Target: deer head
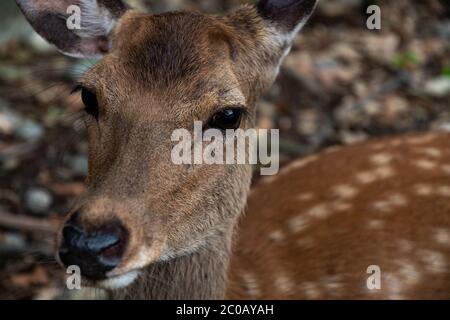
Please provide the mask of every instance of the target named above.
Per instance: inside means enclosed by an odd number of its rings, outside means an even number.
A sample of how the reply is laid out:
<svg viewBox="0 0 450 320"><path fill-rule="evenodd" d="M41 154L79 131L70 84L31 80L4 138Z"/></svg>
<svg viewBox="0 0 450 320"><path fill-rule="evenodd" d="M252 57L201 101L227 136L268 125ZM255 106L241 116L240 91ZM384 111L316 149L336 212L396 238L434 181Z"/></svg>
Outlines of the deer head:
<svg viewBox="0 0 450 320"><path fill-rule="evenodd" d="M256 101L275 79L281 62L290 49L292 40L315 8L317 0L261 0L257 6L244 6L222 17L190 12L174 12L156 15L136 12L120 1L92 0L17 0L22 11L36 31L65 54L77 57L102 57L79 81L79 87L86 110L84 117L89 138L89 169L86 192L68 215L57 239L57 255L64 265L79 265L84 276L98 286L117 288L130 284L141 270L150 265L195 253L205 247L223 245L229 249L234 227L245 205L252 169L247 165L175 165L171 160L171 133L180 127L192 131L193 121L202 121L207 128L252 128ZM81 29L67 29L67 7L77 5L81 10Z"/></svg>

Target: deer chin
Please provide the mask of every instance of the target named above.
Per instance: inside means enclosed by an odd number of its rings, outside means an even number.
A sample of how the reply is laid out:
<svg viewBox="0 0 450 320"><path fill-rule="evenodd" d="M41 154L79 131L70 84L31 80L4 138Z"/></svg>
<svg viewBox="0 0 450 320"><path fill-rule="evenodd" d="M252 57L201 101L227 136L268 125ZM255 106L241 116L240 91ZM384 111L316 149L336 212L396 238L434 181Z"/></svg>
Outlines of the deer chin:
<svg viewBox="0 0 450 320"><path fill-rule="evenodd" d="M130 285L136 280L139 275L139 271L138 270L134 270L120 275L108 277L108 278L97 283L97 286L104 289L111 290L116 290L124 288Z"/></svg>
<svg viewBox="0 0 450 320"><path fill-rule="evenodd" d="M129 260L121 266L111 271L107 274L107 278L96 283L96 286L104 289L111 290L115 290L122 289L132 284L140 274L140 270L151 264L160 260L161 253L160 248L161 244L157 244L155 243L152 247L142 246L139 250L136 256Z"/></svg>

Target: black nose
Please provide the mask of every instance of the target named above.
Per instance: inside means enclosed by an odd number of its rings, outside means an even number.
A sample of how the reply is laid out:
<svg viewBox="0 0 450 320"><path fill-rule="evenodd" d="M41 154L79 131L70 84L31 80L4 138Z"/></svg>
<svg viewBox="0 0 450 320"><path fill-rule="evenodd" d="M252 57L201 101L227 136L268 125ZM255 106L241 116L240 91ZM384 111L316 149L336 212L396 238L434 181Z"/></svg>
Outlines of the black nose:
<svg viewBox="0 0 450 320"><path fill-rule="evenodd" d="M119 221L115 220L99 227L95 227L88 231L83 228L79 222L79 214L75 214L65 225L62 232L62 242L58 252L61 260L65 266L76 265L80 268L82 276L97 280L104 279L107 272L115 268L120 262L126 248L128 237L128 233Z"/></svg>

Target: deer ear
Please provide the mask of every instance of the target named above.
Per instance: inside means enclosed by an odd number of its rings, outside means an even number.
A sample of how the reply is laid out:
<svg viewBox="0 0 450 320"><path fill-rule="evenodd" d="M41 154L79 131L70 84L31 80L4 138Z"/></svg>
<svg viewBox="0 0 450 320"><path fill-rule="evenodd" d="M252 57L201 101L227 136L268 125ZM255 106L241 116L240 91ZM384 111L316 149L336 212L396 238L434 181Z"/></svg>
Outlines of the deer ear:
<svg viewBox="0 0 450 320"><path fill-rule="evenodd" d="M257 6L259 14L272 26L275 31L275 35L284 39L290 42L303 26L306 22L313 12L319 0L261 0Z"/></svg>
<svg viewBox="0 0 450 320"><path fill-rule="evenodd" d="M84 58L99 58L110 50L110 35L116 22L127 9L127 6L120 0L15 0L26 18L35 30L38 33L49 42L53 44L63 53L70 56Z"/></svg>

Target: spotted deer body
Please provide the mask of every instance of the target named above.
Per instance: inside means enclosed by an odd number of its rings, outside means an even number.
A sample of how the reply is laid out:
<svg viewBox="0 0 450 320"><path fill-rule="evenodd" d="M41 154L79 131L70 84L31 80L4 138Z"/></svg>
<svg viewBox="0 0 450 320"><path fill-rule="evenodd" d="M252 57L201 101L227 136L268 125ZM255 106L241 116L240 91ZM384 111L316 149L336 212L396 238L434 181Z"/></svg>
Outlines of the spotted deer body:
<svg viewBox="0 0 450 320"><path fill-rule="evenodd" d="M308 299L450 299L450 133L442 132L425 133L386 138L352 146L331 148L314 155L295 161L283 168L277 176L264 179L250 192L246 214L241 222L235 254L232 260L231 274L235 287L231 288L230 296L251 299L271 298ZM369 289L366 282L372 274L367 272L368 267L374 265L380 268L380 289Z"/></svg>
<svg viewBox="0 0 450 320"><path fill-rule="evenodd" d="M64 53L72 56L101 58L79 81L79 89L86 108L85 118L89 143L89 169L86 192L78 201L62 226L56 241L56 255L63 265L79 265L87 285L111 289L115 298L170 299L270 298L325 298L325 291L313 290L319 282L337 275L341 252L322 250L316 257L311 249L300 250L302 223L309 225L317 222L317 238L327 229L328 219L340 219L330 213L333 205L344 213L356 205L349 200L364 193L348 181L330 184L329 177L337 172L328 163L329 173L322 183L336 188L337 199L333 202L317 203L318 208L308 207L308 202L330 194L319 195L311 185L311 200L300 177L295 182L299 190L293 189L283 173L273 182L278 200L262 209L255 198L260 191L267 201L275 197L265 195L265 184L250 196L248 214L242 219L250 186L251 170L250 165L176 165L171 158L171 133L181 128L191 131L194 121L202 121L207 127L222 130L229 127L247 129L253 126L257 100L272 83L296 33L300 30L316 6L316 0L261 0L256 7L244 6L222 17L189 12L177 12L154 15L135 12L120 1L94 0L16 0L34 29ZM80 5L82 29L65 29L66 10L69 5ZM296 212L288 212L292 202L282 202L287 193L304 197ZM326 266L321 277L308 273L302 278L303 266L312 265ZM402 208L407 196L403 193L397 197L377 200ZM396 161L387 156L386 164L377 168L376 178L390 174L388 165ZM316 220L302 222L299 212L303 205ZM298 176L314 177L314 170L298 169ZM288 244L296 256L277 249ZM346 281L345 276L328 281L328 285ZM384 224L377 215L369 224ZM339 237L351 236L340 230ZM312 235L307 240L317 241ZM398 274L392 273L395 281Z"/></svg>

